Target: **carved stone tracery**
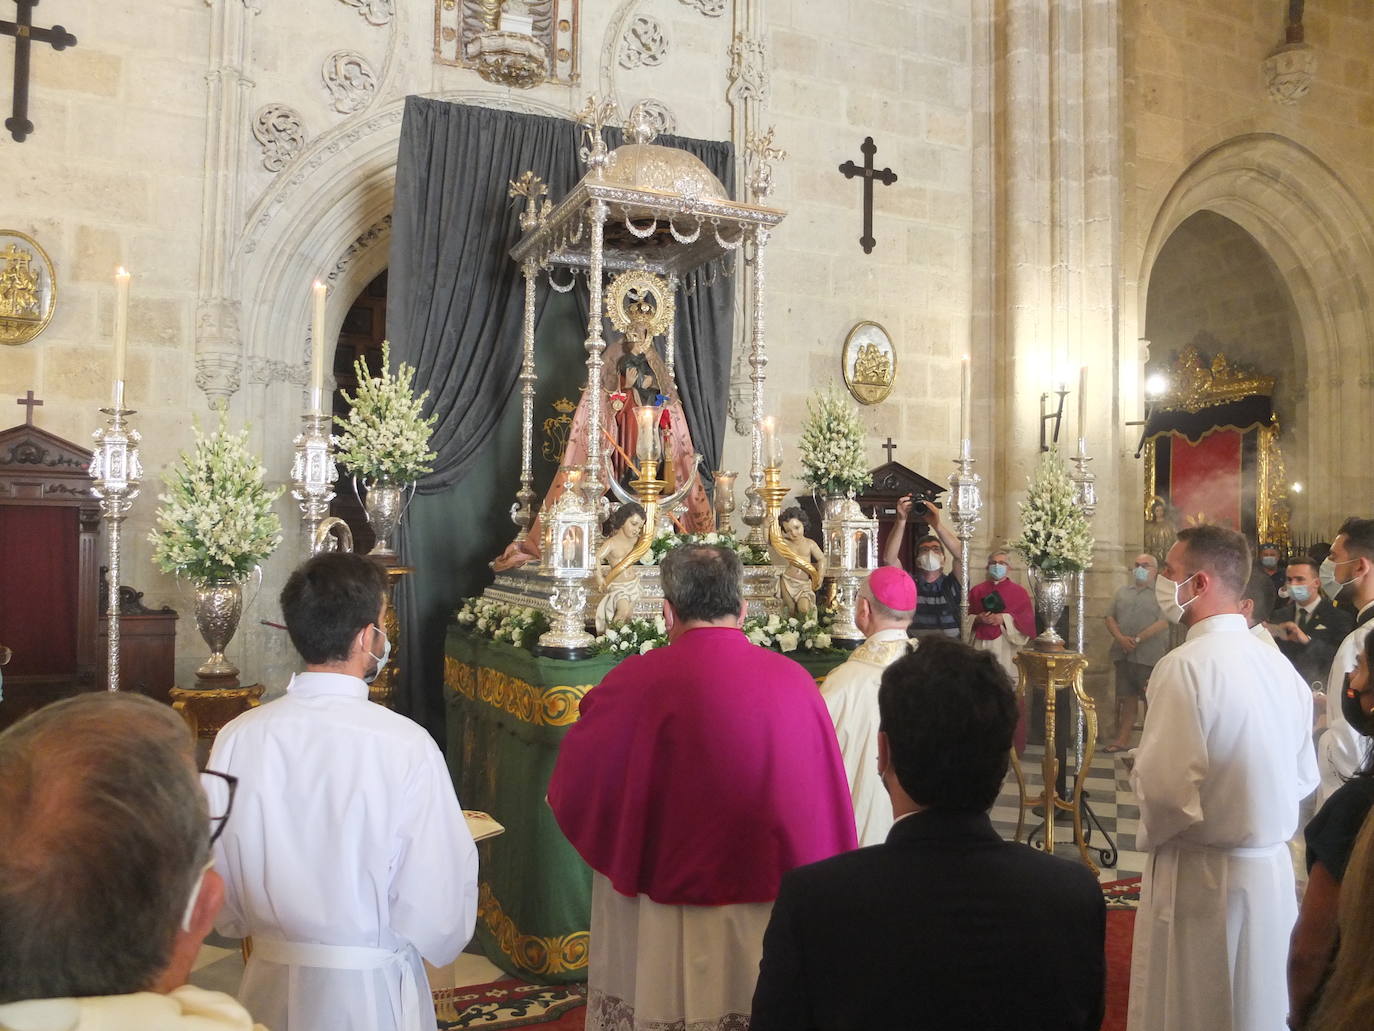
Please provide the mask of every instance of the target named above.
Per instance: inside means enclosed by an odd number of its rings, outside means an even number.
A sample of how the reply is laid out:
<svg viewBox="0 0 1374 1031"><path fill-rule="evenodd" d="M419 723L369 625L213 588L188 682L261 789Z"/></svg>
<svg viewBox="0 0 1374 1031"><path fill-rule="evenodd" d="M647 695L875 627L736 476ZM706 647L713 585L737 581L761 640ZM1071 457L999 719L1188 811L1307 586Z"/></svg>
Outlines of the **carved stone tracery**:
<svg viewBox="0 0 1374 1031"><path fill-rule="evenodd" d="M370 25L381 26L391 21L394 15L394 0L339 0L344 4L355 9Z"/></svg>
<svg viewBox="0 0 1374 1031"><path fill-rule="evenodd" d="M622 68L633 69L643 66L651 67L661 64L668 52L669 47L666 33L657 19L647 15L640 15L635 17L622 36L618 62Z"/></svg>
<svg viewBox="0 0 1374 1031"><path fill-rule="evenodd" d="M279 172L305 147L306 135L301 117L295 110L285 104L269 104L259 109L254 121L253 134L263 148L263 165L268 171Z"/></svg>
<svg viewBox="0 0 1374 1031"><path fill-rule="evenodd" d="M376 93L378 81L373 70L362 54L351 50L337 50L326 57L321 70L322 79L335 110L344 114L356 113L366 107Z"/></svg>

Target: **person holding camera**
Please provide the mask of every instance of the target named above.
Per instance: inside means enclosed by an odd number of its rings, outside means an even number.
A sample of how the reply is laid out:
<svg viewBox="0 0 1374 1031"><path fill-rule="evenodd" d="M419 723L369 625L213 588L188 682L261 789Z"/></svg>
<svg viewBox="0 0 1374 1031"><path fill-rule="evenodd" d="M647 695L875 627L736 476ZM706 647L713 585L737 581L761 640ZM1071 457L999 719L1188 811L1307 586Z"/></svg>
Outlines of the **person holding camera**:
<svg viewBox="0 0 1374 1031"><path fill-rule="evenodd" d="M928 500L916 501L910 493L898 501L896 522L884 548L883 565L901 567L900 550L913 509L918 505L923 509L921 516L931 530L914 543L917 569L913 576L917 586L917 608L909 630L912 636L924 633L937 633L956 638L960 636L960 606L963 571L958 541L941 519L939 509ZM944 567L946 551L954 556L952 573L945 573Z"/></svg>

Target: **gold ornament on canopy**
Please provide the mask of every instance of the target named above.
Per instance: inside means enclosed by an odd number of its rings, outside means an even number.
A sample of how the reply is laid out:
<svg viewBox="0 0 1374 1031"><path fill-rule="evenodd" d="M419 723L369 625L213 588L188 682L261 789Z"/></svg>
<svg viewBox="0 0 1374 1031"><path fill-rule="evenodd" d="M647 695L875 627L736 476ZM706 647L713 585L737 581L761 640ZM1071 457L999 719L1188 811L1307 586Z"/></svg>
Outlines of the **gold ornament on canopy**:
<svg viewBox="0 0 1374 1031"><path fill-rule="evenodd" d="M664 335L672 325L675 312L675 298L665 279L645 270L634 269L621 273L608 286L605 307L607 316L616 330L624 334L633 327L647 328L650 338Z"/></svg>

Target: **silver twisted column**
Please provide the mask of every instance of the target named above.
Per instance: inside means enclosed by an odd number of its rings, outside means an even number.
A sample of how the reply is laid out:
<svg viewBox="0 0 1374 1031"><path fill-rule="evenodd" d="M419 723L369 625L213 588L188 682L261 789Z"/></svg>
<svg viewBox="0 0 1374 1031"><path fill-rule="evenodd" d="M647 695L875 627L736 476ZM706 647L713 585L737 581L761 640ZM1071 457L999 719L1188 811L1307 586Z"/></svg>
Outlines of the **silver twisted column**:
<svg viewBox="0 0 1374 1031"><path fill-rule="evenodd" d="M89 472L95 483L91 490L99 500L106 526L108 562L107 604L107 690L119 691L120 671L120 567L121 524L139 493L142 471L138 448L141 437L138 431L127 426L126 419L135 412L123 408L123 381L117 383L114 405L99 410L108 416L107 426L92 433L96 445Z"/></svg>
<svg viewBox="0 0 1374 1031"><path fill-rule="evenodd" d="M533 259L525 260L522 270L525 284L524 314L522 331L523 357L520 376L522 403L521 470L520 487L517 493L517 507L513 513L513 518L518 527L517 542L526 540L534 519L533 504L535 497L532 469L532 433L533 411L536 378L534 349L535 345L535 314L538 265Z"/></svg>
<svg viewBox="0 0 1374 1031"><path fill-rule="evenodd" d="M764 386L768 361L766 353L764 292L765 284L765 250L770 234L766 228L756 227L754 231L755 252L752 266L751 295L752 319L749 365L751 369L752 397L752 452L749 487L746 492L746 505L743 521L752 528L747 542L756 547L765 547L766 542L763 530L763 501L761 491L764 479L762 424L764 416Z"/></svg>
<svg viewBox="0 0 1374 1031"><path fill-rule="evenodd" d="M601 438L603 390L602 385L603 354L605 347L602 337L603 303L603 267L604 225L608 210L606 203L598 199L591 202L588 215L590 226L590 263L588 271L589 306L588 333L585 343L588 375L587 386L589 405L588 410L587 457L582 484L584 498L593 506L599 506L605 489L602 479L602 442Z"/></svg>
<svg viewBox="0 0 1374 1031"><path fill-rule="evenodd" d="M961 630L968 616L969 597L970 543L981 514L981 477L971 469L975 463L966 447L962 447L960 456L956 461L956 470L948 479L951 489L949 516L953 522L955 534L960 541L963 573L961 580Z"/></svg>
<svg viewBox="0 0 1374 1031"><path fill-rule="evenodd" d="M1097 503L1095 475L1088 470L1087 465L1092 459L1087 456L1084 442L1080 437L1078 453L1073 458L1074 470L1069 474L1073 489L1074 501L1089 522L1094 518ZM1086 571L1080 571L1075 575L1076 604L1075 649L1079 654L1085 654L1085 611ZM1084 750L1085 718L1081 706L1074 705L1077 710L1075 743L1077 763L1081 767Z"/></svg>
<svg viewBox="0 0 1374 1031"><path fill-rule="evenodd" d="M329 515L329 505L335 496L333 485L339 477L333 457L334 436L330 433L332 417L315 410L302 415L302 429L293 440L295 450L291 474L293 483L292 496L298 503L302 513L301 522L302 538L306 553L313 555L318 549L317 532L320 525Z"/></svg>

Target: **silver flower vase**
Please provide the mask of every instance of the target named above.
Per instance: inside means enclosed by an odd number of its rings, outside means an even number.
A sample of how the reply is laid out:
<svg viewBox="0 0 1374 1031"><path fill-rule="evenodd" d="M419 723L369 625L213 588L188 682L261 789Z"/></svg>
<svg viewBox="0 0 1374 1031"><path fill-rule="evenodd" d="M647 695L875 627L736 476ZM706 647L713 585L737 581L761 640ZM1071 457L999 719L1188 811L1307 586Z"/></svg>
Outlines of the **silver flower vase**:
<svg viewBox="0 0 1374 1031"><path fill-rule="evenodd" d="M237 629L241 617L243 600L241 582L231 579L215 579L195 584L194 615L196 626L211 651L211 656L195 671L199 677L236 677L240 670L225 659L224 651Z"/></svg>
<svg viewBox="0 0 1374 1031"><path fill-rule="evenodd" d="M391 543L394 538L410 498L406 496L408 489L412 498L415 484L400 485L391 480L381 479L365 485L365 496L362 503L367 519L375 534L376 541L370 554L382 558L394 557L396 553Z"/></svg>
<svg viewBox="0 0 1374 1031"><path fill-rule="evenodd" d="M843 492L826 492L821 495L818 505L823 520L828 522L843 517L845 505L851 495Z"/></svg>
<svg viewBox="0 0 1374 1031"><path fill-rule="evenodd" d="M1065 649L1065 642L1056 632L1055 627L1067 603L1070 575L1059 573L1049 573L1034 567L1032 573L1036 616L1045 629L1032 642L1035 648L1042 651L1058 651Z"/></svg>

